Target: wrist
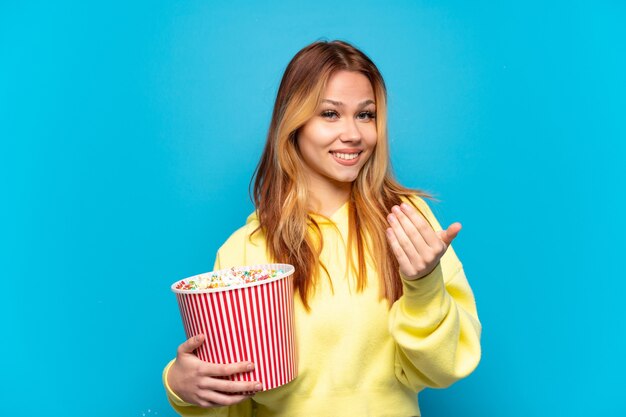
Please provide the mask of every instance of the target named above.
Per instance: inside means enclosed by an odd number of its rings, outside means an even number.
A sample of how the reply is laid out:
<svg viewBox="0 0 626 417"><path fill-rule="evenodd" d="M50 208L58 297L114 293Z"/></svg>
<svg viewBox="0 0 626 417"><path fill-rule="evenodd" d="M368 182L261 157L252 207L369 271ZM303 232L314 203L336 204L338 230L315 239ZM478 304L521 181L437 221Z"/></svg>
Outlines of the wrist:
<svg viewBox="0 0 626 417"><path fill-rule="evenodd" d="M178 386L176 377L178 369L178 365L175 358L164 368L163 374L163 383L167 394L171 401L176 404L182 406L187 406L192 405L180 397L178 393L179 386Z"/></svg>
<svg viewBox="0 0 626 417"><path fill-rule="evenodd" d="M401 278L405 281L416 281L421 280L427 277L433 273L437 268L441 262L437 262L432 268L432 269L428 270L416 275L410 276L400 271Z"/></svg>

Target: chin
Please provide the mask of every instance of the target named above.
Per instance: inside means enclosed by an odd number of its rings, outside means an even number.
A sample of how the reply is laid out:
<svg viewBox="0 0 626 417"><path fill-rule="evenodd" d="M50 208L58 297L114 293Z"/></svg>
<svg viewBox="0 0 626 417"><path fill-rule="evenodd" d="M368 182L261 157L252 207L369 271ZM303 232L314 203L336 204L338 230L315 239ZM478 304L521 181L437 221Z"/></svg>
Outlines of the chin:
<svg viewBox="0 0 626 417"><path fill-rule="evenodd" d="M352 183L357 179L358 175L358 173L357 173L353 175L347 175L337 176L333 179L337 182L340 183Z"/></svg>

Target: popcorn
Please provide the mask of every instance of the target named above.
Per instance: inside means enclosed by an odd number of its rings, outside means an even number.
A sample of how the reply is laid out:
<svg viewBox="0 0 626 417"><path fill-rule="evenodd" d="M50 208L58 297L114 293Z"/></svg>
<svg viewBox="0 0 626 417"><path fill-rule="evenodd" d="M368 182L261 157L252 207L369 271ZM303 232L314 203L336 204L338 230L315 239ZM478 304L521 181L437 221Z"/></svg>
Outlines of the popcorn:
<svg viewBox="0 0 626 417"><path fill-rule="evenodd" d="M174 289L191 291L238 286L257 282L281 276L286 272L281 269L256 269L232 268L229 270L217 271L196 276L187 280L183 280L174 285Z"/></svg>

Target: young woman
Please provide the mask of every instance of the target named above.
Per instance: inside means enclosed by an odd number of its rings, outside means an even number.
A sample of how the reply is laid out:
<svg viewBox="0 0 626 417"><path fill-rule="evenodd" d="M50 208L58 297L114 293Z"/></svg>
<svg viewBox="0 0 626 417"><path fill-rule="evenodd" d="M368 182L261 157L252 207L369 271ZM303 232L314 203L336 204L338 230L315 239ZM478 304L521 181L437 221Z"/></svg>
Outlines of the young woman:
<svg viewBox="0 0 626 417"><path fill-rule="evenodd" d="M343 41L316 42L299 51L288 65L279 88L264 152L255 173L254 194L256 209L243 227L234 233L218 251L215 269L274 262L289 263L295 265L295 319L299 358L297 379L283 386L247 397L236 393L258 391L263 387L253 382L231 382L220 377L253 370L253 363L215 364L200 361L192 352L205 341L201 334L179 345L177 356L164 370L164 382L171 405L182 415L227 416L420 416L416 393L426 387L445 387L473 372L480 359L480 326L473 296L460 263L450 245L462 226L456 222L443 231L424 200L425 194L402 187L391 177L386 124L386 86L377 68L365 54Z"/></svg>

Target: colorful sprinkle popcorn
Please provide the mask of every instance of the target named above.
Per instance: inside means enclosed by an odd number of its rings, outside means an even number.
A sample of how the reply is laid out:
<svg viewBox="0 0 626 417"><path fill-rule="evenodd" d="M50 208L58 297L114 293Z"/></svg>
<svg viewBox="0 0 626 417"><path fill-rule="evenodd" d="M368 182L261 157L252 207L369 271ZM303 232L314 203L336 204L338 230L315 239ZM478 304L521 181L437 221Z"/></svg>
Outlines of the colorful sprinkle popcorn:
<svg viewBox="0 0 626 417"><path fill-rule="evenodd" d="M280 276L285 272L281 269L241 269L231 268L230 270L218 271L199 275L191 279L180 281L173 288L183 290L203 290L208 289L229 287L257 282Z"/></svg>

